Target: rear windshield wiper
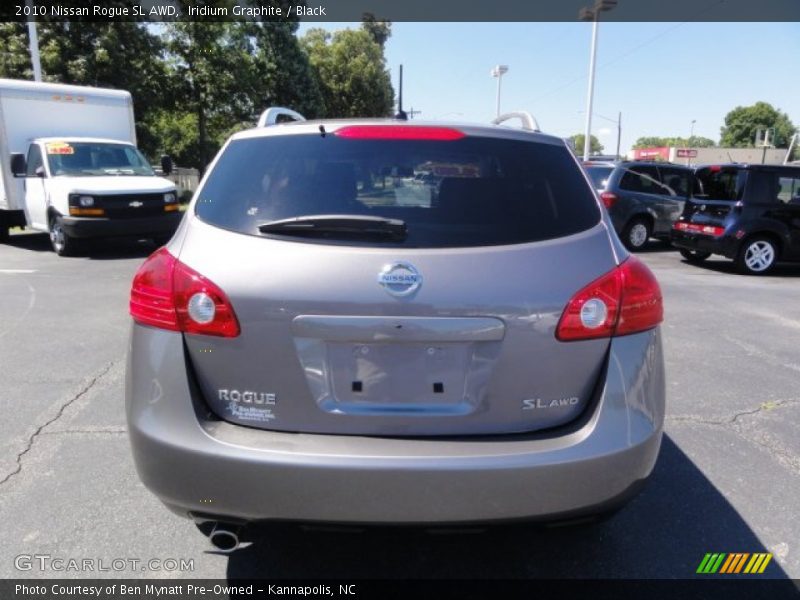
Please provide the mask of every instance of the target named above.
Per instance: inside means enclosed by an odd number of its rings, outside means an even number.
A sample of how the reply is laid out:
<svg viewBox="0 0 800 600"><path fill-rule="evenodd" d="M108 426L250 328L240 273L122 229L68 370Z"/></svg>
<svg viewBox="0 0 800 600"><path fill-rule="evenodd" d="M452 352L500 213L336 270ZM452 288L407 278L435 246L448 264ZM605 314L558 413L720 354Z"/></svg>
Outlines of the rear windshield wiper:
<svg viewBox="0 0 800 600"><path fill-rule="evenodd" d="M407 235L406 223L401 220L363 215L325 214L323 215L311 215L274 221L260 225L258 228L261 233L270 233L284 235L345 238L349 239L380 238L401 241L405 239Z"/></svg>

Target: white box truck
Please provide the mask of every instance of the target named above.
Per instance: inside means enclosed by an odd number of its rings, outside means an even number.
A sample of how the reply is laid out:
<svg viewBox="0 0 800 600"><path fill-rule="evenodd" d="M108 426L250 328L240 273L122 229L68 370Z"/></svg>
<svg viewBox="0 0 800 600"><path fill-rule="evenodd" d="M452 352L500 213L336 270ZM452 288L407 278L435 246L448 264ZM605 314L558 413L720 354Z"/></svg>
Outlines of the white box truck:
<svg viewBox="0 0 800 600"><path fill-rule="evenodd" d="M157 175L137 148L131 95L126 91L4 79L0 79L0 242L7 241L10 227L19 226L49 232L53 249L60 255L72 255L86 238L126 236L150 237L160 242L170 238L181 218L175 184ZM165 156L161 166L167 175L171 169L171 161Z"/></svg>

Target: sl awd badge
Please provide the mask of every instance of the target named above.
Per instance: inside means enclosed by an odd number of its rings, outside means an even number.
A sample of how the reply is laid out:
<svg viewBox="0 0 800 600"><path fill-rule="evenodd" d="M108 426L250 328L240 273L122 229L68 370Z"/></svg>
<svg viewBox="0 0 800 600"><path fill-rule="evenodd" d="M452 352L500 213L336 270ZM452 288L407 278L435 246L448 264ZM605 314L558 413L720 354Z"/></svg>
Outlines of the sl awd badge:
<svg viewBox="0 0 800 600"><path fill-rule="evenodd" d="M566 397L549 400L545 400L538 398L526 399L522 400L522 410L546 409L553 408L571 406L577 405L579 401L579 397Z"/></svg>
<svg viewBox="0 0 800 600"><path fill-rule="evenodd" d="M414 266L406 262L395 262L385 266L380 272L377 279L378 283L391 295L399 297L409 296L418 290L422 284L422 276Z"/></svg>

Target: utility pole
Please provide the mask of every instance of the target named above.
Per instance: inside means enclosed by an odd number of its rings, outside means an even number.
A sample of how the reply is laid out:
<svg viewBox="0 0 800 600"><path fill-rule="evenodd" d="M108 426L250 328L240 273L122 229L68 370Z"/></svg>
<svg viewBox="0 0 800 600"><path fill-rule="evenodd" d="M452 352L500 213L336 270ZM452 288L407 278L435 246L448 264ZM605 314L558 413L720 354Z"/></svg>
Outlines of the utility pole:
<svg viewBox="0 0 800 600"><path fill-rule="evenodd" d="M38 82L42 81L42 77L38 39L38 35L34 18L32 15L27 23L29 38L29 48L34 76L34 80ZM29 10L31 15L34 13L32 0L26 0L26 4Z"/></svg>
<svg viewBox="0 0 800 600"><path fill-rule="evenodd" d="M500 116L501 83L503 75L508 72L508 65L495 65L490 72L491 76L497 79L496 104L496 117Z"/></svg>
<svg viewBox="0 0 800 600"><path fill-rule="evenodd" d="M399 66L399 81L398 104L398 111L394 118L401 120L408 120L408 115L403 110L403 66L401 63Z"/></svg>

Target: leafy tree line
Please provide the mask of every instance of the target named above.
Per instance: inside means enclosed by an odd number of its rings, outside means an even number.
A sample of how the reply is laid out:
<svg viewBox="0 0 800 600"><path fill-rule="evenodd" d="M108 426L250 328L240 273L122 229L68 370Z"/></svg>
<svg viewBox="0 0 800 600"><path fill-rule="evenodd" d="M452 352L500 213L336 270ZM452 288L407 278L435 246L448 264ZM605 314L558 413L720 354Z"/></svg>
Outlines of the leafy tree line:
<svg viewBox="0 0 800 600"><path fill-rule="evenodd" d="M572 141L575 153L579 156L583 156L585 141L585 133L577 133L569 137ZM590 137L590 154L601 154L605 147L600 143L598 138L593 133Z"/></svg>
<svg viewBox="0 0 800 600"><path fill-rule="evenodd" d="M288 106L309 118L390 116L395 99L384 55L384 46L391 33L391 23L378 21L367 15L360 28L329 33L321 29L312 29L299 39L297 33L298 23L289 21L251 22L181 22L150 25L135 22L91 23L38 22L38 30L43 79L47 81L130 90L133 97L139 147L153 159L166 152L181 166L205 167L230 133L252 126L262 111L270 105ZM0 35L5 47L0 49L0 78L33 79L28 49L27 27L22 23L0 23Z"/></svg>
<svg viewBox="0 0 800 600"><path fill-rule="evenodd" d="M720 131L721 136L719 145L723 147L754 147L756 132L760 130L772 129L774 134L770 139L771 144L779 148L787 148L793 135L798 131L786 113L765 102L757 102L753 105L745 107L739 106L730 111L726 116ZM633 147L638 148L674 146L705 147L717 146L716 141L703 137L693 136L689 138L677 137L641 137L637 139Z"/></svg>

